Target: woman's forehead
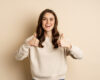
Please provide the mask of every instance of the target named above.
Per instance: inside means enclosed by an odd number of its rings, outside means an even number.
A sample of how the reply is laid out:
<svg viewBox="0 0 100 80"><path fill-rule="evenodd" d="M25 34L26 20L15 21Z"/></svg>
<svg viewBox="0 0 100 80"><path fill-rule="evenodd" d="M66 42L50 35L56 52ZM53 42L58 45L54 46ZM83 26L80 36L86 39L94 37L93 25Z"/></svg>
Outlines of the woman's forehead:
<svg viewBox="0 0 100 80"><path fill-rule="evenodd" d="M45 13L43 17L43 18L50 17L54 18L54 15L53 14L48 12L49 13Z"/></svg>

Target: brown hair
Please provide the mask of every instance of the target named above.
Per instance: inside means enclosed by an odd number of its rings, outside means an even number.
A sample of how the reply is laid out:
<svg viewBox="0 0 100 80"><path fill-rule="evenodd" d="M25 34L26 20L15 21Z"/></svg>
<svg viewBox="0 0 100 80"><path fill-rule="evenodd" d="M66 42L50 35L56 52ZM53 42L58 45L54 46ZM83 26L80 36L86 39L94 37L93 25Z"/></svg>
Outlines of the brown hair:
<svg viewBox="0 0 100 80"><path fill-rule="evenodd" d="M59 37L59 33L57 29L58 24L58 20L56 15L54 11L50 9L44 9L46 10L42 11L39 17L38 21L37 30L36 31L37 37L39 40L39 47L43 48L44 46L42 44L45 40L44 29L42 27L42 21L44 14L49 13L53 14L55 19L54 29L53 27L52 32L52 43L54 47L54 48L58 48L58 46L57 41Z"/></svg>

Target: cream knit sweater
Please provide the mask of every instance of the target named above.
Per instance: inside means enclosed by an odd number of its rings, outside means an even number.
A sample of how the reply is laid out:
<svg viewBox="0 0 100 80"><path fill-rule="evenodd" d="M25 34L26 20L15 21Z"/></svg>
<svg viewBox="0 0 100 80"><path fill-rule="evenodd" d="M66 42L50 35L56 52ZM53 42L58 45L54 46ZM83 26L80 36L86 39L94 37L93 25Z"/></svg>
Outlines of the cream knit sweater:
<svg viewBox="0 0 100 80"><path fill-rule="evenodd" d="M65 79L66 76L67 66L66 58L67 52L65 48L62 48L60 47L56 49L54 49L50 39L47 36L46 38L44 42L43 41L44 48L34 47L36 46L31 46L27 44L27 41L31 40L34 36L33 35L29 37L25 40L24 45L23 43L17 51L16 58L18 60L22 60L26 58L27 57L29 57L30 61L30 65L31 69L32 77L33 78L37 80L54 80ZM70 51L70 54L74 56L77 59L82 59L83 55L83 54L79 47L77 47L73 45L72 46L72 47Z"/></svg>

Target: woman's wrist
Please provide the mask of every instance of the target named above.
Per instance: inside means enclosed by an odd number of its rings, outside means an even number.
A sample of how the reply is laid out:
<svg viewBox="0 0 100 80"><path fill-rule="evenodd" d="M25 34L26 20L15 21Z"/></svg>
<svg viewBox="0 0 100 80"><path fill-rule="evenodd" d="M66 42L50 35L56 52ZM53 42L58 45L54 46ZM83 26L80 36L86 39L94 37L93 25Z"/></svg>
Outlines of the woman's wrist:
<svg viewBox="0 0 100 80"><path fill-rule="evenodd" d="M26 43L29 47L30 45L30 41L27 41Z"/></svg>
<svg viewBox="0 0 100 80"><path fill-rule="evenodd" d="M70 51L72 47L72 45L69 45L71 46L66 47L68 51Z"/></svg>

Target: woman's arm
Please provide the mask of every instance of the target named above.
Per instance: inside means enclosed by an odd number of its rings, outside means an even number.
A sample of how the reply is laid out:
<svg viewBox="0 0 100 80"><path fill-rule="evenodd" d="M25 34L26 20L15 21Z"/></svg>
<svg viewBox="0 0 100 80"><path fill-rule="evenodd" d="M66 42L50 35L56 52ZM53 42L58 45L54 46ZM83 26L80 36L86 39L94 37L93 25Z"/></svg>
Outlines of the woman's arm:
<svg viewBox="0 0 100 80"><path fill-rule="evenodd" d="M22 60L26 58L26 56L27 58L29 54L29 50L31 46L28 44L28 41L32 39L33 36L31 36L25 40L24 45L23 43L17 51L16 55L15 56L16 60Z"/></svg>
<svg viewBox="0 0 100 80"><path fill-rule="evenodd" d="M82 59L83 58L83 54L82 50L78 47L74 45L72 45L72 47L68 52L67 50L67 55L69 55L75 59Z"/></svg>
<svg viewBox="0 0 100 80"><path fill-rule="evenodd" d="M78 47L72 44L71 43L70 39L69 38L65 38L63 35L63 33L62 33L59 38L57 42L59 44L57 45L64 48L65 55L69 55L69 54L75 59L82 59L83 55L82 50Z"/></svg>

